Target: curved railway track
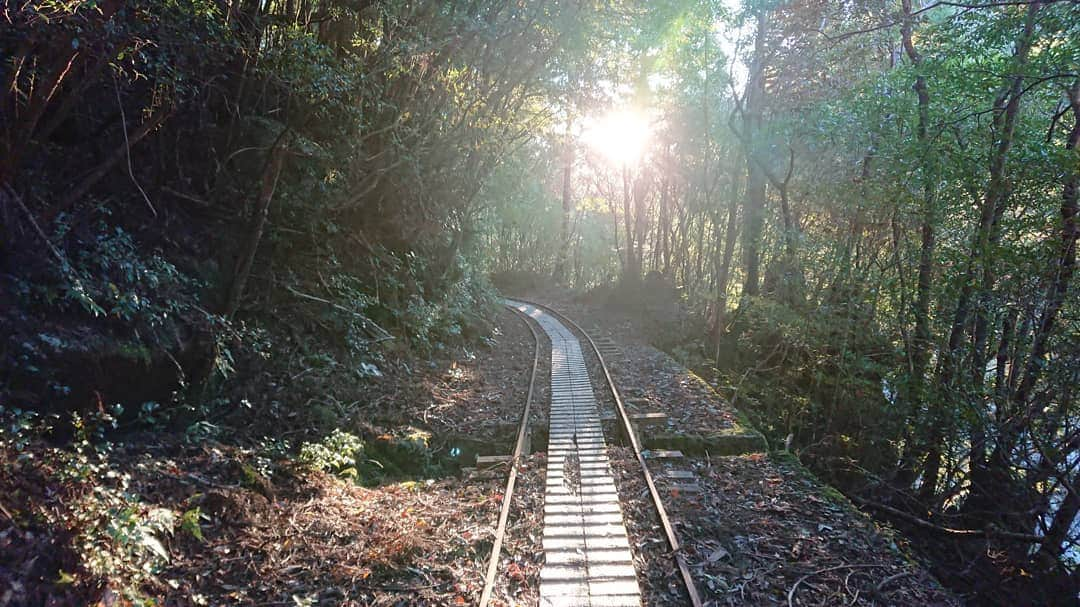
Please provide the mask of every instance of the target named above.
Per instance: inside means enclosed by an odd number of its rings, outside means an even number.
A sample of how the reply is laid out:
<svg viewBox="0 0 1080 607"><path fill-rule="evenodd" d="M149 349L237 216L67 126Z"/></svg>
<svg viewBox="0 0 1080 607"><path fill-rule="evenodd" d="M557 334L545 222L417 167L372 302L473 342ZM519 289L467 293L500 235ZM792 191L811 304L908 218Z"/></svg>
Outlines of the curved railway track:
<svg viewBox="0 0 1080 607"><path fill-rule="evenodd" d="M534 325L516 308L509 306L531 330L534 346L534 358L531 371L528 390L513 454L511 458L507 484L503 497L496 533L485 577L484 588L479 603L480 607L487 607L495 588L495 582L502 545L504 540L516 481L518 466L527 442L529 423L541 351L539 335Z"/></svg>
<svg viewBox="0 0 1080 607"><path fill-rule="evenodd" d="M666 538L692 607L701 607L702 601L695 585L676 533L645 459L639 438L599 347L583 328L567 316L544 304L516 297L514 301L534 306L571 328L589 347L599 364L605 379L606 388L614 400L618 422L634 453L651 498L652 505L664 530ZM518 432L492 550L487 569L479 607L487 607L494 591L496 577L517 475L517 469L527 441L529 425L541 348L540 336L533 321L517 308L507 303L507 307L514 311L530 329L534 342L534 359L527 396Z"/></svg>

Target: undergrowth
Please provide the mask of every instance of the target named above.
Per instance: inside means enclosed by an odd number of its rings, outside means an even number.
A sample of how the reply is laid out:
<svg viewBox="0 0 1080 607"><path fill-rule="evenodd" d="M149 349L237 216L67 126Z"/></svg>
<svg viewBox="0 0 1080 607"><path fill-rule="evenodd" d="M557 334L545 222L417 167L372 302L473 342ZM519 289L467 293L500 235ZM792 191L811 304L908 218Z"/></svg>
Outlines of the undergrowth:
<svg viewBox="0 0 1080 607"><path fill-rule="evenodd" d="M115 446L104 438L116 425L116 418L104 412L88 415L71 414L69 424L77 432L71 443L57 447L44 440L58 417L41 418L30 411L0 409L0 457L3 461L4 511L12 525L0 532L0 551L4 581L10 592L4 598L17 604L45 604L58 598L77 605L99 595L104 602L120 599L131 605L157 604L146 596L142 588L168 565L170 556L167 544L177 533L201 538L198 507L182 512L145 503L131 487L131 475L118 469L110 459Z"/></svg>

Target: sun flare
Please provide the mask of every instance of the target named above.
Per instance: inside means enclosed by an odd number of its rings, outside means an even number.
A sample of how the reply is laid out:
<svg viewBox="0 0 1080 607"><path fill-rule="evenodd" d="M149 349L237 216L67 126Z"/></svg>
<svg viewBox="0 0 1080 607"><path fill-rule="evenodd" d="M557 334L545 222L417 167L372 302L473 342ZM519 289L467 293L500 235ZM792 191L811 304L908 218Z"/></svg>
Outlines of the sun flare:
<svg viewBox="0 0 1080 607"><path fill-rule="evenodd" d="M639 161L644 152L650 136L650 128L648 118L640 112L625 109L612 112L602 117L593 120L586 127L584 133L585 141L613 164L620 166L631 166Z"/></svg>

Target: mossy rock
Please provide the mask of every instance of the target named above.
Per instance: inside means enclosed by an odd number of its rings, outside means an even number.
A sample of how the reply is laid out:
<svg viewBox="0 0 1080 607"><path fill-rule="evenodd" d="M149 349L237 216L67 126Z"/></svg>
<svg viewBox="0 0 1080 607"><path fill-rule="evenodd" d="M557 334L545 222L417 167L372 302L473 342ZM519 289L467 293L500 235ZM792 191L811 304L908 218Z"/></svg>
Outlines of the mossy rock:
<svg viewBox="0 0 1080 607"><path fill-rule="evenodd" d="M149 347L141 343L132 341L125 341L117 344L116 351L118 357L126 361L140 363L148 367L153 363L153 354Z"/></svg>
<svg viewBox="0 0 1080 607"><path fill-rule="evenodd" d="M719 390L694 371L687 369L686 374L689 379L696 382L706 390L712 394L718 399L723 401L728 404L729 408L734 414L733 426L728 432L745 433L758 433L745 413L737 407L730 406L730 399L721 394Z"/></svg>
<svg viewBox="0 0 1080 607"><path fill-rule="evenodd" d="M259 494L270 500L275 499L275 490L273 485L270 480L248 463L234 460L231 464L232 468L232 475L238 480L240 485L248 490Z"/></svg>
<svg viewBox="0 0 1080 607"><path fill-rule="evenodd" d="M430 445L431 433L412 427L407 427L377 436L366 444L366 456L382 468L383 475L387 477L401 477L419 475L428 475L437 472L437 467Z"/></svg>
<svg viewBox="0 0 1080 607"><path fill-rule="evenodd" d="M753 428L745 414L737 409L732 408L734 415L731 427L719 431L706 434L692 434L658 433L645 437L645 444L650 449L675 449L689 455L702 455L707 454L721 456L765 452L769 450L768 443L763 434ZM691 371L687 371L687 376L692 380L698 382L710 392L721 398L714 388L702 378Z"/></svg>

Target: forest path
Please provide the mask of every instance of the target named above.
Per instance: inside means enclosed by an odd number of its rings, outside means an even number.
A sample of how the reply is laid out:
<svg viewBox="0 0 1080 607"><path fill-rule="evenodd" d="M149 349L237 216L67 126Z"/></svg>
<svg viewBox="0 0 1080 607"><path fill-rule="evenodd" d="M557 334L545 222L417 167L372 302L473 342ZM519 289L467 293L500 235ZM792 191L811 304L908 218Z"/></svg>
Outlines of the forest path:
<svg viewBox="0 0 1080 607"><path fill-rule="evenodd" d="M536 321L551 339L551 403L545 500L543 545L546 561L540 573L540 606L638 606L641 598L619 499L607 454L597 403L579 340L570 330L551 315L532 305L513 301L508 303Z"/></svg>

